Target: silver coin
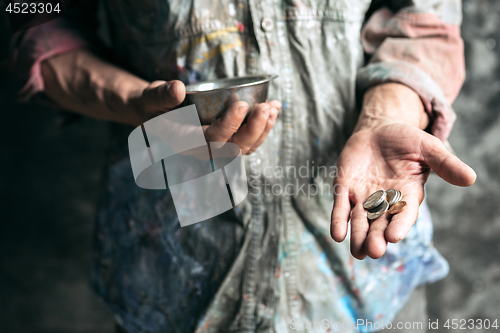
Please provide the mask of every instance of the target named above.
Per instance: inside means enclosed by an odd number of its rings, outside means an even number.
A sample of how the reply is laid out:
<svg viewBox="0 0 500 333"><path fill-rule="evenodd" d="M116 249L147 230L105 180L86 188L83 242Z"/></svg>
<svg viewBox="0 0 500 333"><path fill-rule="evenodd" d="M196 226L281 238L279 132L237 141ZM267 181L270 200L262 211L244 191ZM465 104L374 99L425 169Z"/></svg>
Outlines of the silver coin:
<svg viewBox="0 0 500 333"><path fill-rule="evenodd" d="M378 218L384 214L387 211L388 207L389 206L387 201L383 200L383 202L377 207L368 211L367 215L368 219L373 220L377 219Z"/></svg>
<svg viewBox="0 0 500 333"><path fill-rule="evenodd" d="M398 195L398 199L397 197L396 203L401 201L402 199L402 193L398 190L397 189Z"/></svg>
<svg viewBox="0 0 500 333"><path fill-rule="evenodd" d="M386 192L382 190L378 190L370 195L365 201L363 205L364 208L369 210L379 206L385 199L386 195Z"/></svg>
<svg viewBox="0 0 500 333"><path fill-rule="evenodd" d="M397 190L391 189L390 189L386 191L386 199L390 207L401 200L402 196L401 192Z"/></svg>
<svg viewBox="0 0 500 333"><path fill-rule="evenodd" d="M399 190L397 191L398 195L397 200L395 200L395 203L397 203L401 201L402 199L402 194Z"/></svg>

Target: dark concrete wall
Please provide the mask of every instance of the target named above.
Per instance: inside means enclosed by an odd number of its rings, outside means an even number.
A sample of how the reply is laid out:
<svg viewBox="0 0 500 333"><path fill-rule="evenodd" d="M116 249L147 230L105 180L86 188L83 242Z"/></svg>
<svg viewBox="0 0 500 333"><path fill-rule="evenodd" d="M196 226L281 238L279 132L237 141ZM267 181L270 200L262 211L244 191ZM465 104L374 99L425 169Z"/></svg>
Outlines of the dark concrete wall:
<svg viewBox="0 0 500 333"><path fill-rule="evenodd" d="M101 169L104 164L107 134L105 124L89 118L64 128L58 128L55 124L57 114L52 110L38 106L15 104L14 97L19 85L5 69L0 69L0 138L2 142L0 172L0 332L40 333L85 332L101 333L114 331L112 319L88 287L90 260L91 237ZM464 1L463 37L465 38L468 76L462 92L455 104L458 120L450 140L458 155L478 172L478 182L470 189L455 188L432 175L428 185L428 197L435 222L435 245L450 262L451 274L444 280L428 287L429 311L431 318L439 320L481 318L500 319L500 263L497 259L500 253L500 151L500 69L499 64L500 44L500 2L493 0ZM0 34L0 56L3 60L7 53L8 27L2 11L0 22L3 27Z"/></svg>
<svg viewBox="0 0 500 333"><path fill-rule="evenodd" d="M500 1L475 0L463 2L464 20L462 28L462 34L465 41L466 53L467 79L460 95L454 104L458 118L450 139L459 157L474 168L478 175L478 180L473 187L466 189L457 188L447 184L434 175L427 185L429 202L435 223L435 245L449 261L452 273L445 279L428 288L429 310L432 317L443 319L454 318L460 319L481 318L500 319L500 215L500 51Z"/></svg>

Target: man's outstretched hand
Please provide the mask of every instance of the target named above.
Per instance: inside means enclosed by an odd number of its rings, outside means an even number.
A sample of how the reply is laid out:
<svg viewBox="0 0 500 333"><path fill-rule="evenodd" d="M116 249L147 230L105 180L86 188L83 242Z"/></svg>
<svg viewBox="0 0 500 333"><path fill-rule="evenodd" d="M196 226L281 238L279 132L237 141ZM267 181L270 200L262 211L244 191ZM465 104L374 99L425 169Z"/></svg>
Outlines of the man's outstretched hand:
<svg viewBox="0 0 500 333"><path fill-rule="evenodd" d="M387 242L396 243L403 239L416 221L419 207L424 198L424 185L432 168L439 176L449 183L459 186L470 186L475 182L476 176L475 172L458 158L447 150L441 140L421 130L427 126L427 117L418 96L407 87L397 84L388 84L370 89L365 96L364 107L356 128L339 157L338 164L338 174L334 181L334 206L332 214L331 235L335 241L341 242L346 238L348 221L351 220L351 254L361 260L368 255L372 258L379 258L386 252ZM371 221L367 220L367 211L363 207L363 203L370 194L380 189L387 190L392 188L401 191L408 206L404 211L391 217L387 212L378 219Z"/></svg>
<svg viewBox="0 0 500 333"><path fill-rule="evenodd" d="M130 124L137 126L155 117L178 108L185 98L186 92L183 82L177 80L148 82L139 77L100 58L87 50L75 50L50 57L41 63L41 68L45 94L62 108L95 118ZM274 100L256 105L247 116L248 104L242 101L232 103L221 118L217 120L209 126L203 126L206 142L231 142L236 144L240 147L243 154L251 154L264 142L275 123L282 105L279 101ZM194 129L175 123L170 125L168 135L172 136L181 131L188 131Z"/></svg>

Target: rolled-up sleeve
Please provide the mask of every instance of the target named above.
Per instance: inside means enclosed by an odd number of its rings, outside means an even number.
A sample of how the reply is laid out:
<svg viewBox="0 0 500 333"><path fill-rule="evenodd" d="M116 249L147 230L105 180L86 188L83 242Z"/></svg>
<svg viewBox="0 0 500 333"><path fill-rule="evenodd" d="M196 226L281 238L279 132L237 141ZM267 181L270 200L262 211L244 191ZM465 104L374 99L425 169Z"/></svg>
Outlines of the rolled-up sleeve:
<svg viewBox="0 0 500 333"><path fill-rule="evenodd" d="M79 49L90 49L97 45L97 40L95 33L96 26L95 15L96 3L89 1L86 5L75 8L69 13L63 16L38 26L14 34L12 41L12 51L11 64L15 72L22 81L24 85L19 94L20 101L25 101L44 90L44 84L41 73L41 63L46 59L59 54Z"/></svg>
<svg viewBox="0 0 500 333"><path fill-rule="evenodd" d="M362 92L375 85L387 82L398 82L408 86L418 93L431 120L431 132L437 137L444 141L448 138L453 126L456 117L451 105L458 95L465 78L465 67L463 41L460 35L461 11L461 2L457 0L414 0L412 6L404 8L394 13L388 7L383 7L372 14L368 19L362 30L361 36L364 50L370 57L368 63L358 71L357 83L358 89Z"/></svg>

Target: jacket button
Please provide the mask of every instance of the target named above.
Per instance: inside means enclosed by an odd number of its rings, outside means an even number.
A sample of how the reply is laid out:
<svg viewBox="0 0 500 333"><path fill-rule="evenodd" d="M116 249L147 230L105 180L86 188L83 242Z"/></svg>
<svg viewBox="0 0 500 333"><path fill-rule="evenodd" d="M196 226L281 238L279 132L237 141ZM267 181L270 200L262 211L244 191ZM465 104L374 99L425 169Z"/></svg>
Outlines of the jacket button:
<svg viewBox="0 0 500 333"><path fill-rule="evenodd" d="M269 32L273 30L274 26L274 21L269 17L264 17L262 20L261 25L262 29L267 32Z"/></svg>

